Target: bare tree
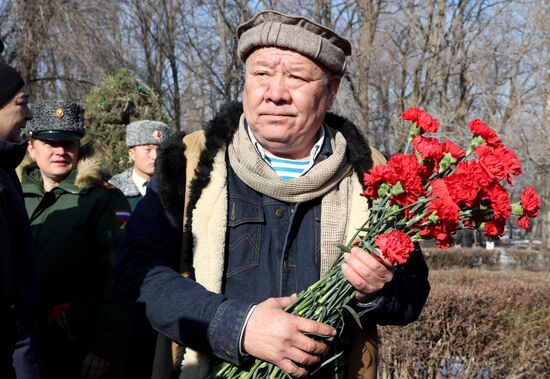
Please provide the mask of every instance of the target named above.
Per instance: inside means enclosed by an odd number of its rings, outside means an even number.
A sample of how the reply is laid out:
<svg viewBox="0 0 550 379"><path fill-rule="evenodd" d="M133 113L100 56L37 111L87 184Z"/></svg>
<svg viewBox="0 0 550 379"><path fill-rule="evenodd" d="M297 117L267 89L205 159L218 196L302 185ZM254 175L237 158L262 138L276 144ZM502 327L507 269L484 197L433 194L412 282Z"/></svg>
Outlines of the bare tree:
<svg viewBox="0 0 550 379"><path fill-rule="evenodd" d="M518 153L525 171L520 184L537 183L537 189L543 192L550 159L546 151L550 141L549 132L550 32L547 20L550 15L550 4L543 0L430 0L422 2L410 0L341 0L264 0L252 2L245 0L40 0L0 0L0 36L7 41L8 49L0 58L19 67L35 97L80 99L107 75L124 66L159 94L167 119L179 128L188 131L200 128L225 101L240 99L243 85L243 64L237 56L236 26L265 8L306 16L329 26L349 39L354 49L334 109L358 125L372 145L387 155L394 153L402 146L406 136L400 113L409 106L419 106L439 117L442 126L437 136L465 142L470 135L467 125L469 119L480 117L496 130L503 141ZM548 215L542 229L548 234Z"/></svg>

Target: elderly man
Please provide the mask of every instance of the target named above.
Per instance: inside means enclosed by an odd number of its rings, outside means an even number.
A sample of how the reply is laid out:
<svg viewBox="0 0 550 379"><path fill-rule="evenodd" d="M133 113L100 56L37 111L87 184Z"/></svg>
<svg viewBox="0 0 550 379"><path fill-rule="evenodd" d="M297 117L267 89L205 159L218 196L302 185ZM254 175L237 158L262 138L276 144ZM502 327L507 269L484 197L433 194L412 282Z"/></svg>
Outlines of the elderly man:
<svg viewBox="0 0 550 379"><path fill-rule="evenodd" d="M247 66L242 107L234 106L225 109L209 123L204 132L194 133L183 138L184 153L177 154L168 147L160 152L158 171L150 189L129 222L120 270L120 289L125 296L144 304L152 325L163 334L185 346L182 378L204 377L214 357L238 364L249 355L271 362L293 376L303 376L329 347L309 335L333 336L335 332L330 326L283 312L292 299L291 295L308 287L327 271L340 252L335 244L347 241L366 214L366 200L360 196L362 173L382 157L369 148L353 124L327 112L335 99L351 48L350 43L331 30L304 18L267 11L257 15L237 29L239 40L238 53ZM394 272L360 249L354 248L342 268L345 277L356 289L357 306L368 304L376 308L364 318L365 331L352 335L371 348L376 344L376 324L407 324L418 317L429 292L428 271L420 251L416 251L405 266ZM366 348L368 362L361 363L360 351L340 375L375 377L375 351ZM186 158L178 166L173 159L180 156ZM179 194L186 188L185 199ZM318 377L328 377L327 370Z"/></svg>
<svg viewBox="0 0 550 379"><path fill-rule="evenodd" d="M40 377L40 367L33 350L30 336L35 328L35 296L34 259L29 221L23 203L21 186L14 170L20 164L25 155L27 142L21 139L21 130L32 117L28 104L29 95L26 90L24 81L15 69L0 62L0 271L0 324L2 328L0 340L0 378L15 378L14 366L17 371L17 377L22 378ZM12 362L12 355L16 347L17 340L17 348ZM0 52L4 47L0 40Z"/></svg>
<svg viewBox="0 0 550 379"><path fill-rule="evenodd" d="M159 145L169 137L170 131L167 125L163 122L147 120L139 120L128 124L126 130L126 143L130 159L133 163L133 166L111 178L110 183L123 191L133 210L138 202L145 194L147 185L154 174L155 168L155 161L157 156Z"/></svg>

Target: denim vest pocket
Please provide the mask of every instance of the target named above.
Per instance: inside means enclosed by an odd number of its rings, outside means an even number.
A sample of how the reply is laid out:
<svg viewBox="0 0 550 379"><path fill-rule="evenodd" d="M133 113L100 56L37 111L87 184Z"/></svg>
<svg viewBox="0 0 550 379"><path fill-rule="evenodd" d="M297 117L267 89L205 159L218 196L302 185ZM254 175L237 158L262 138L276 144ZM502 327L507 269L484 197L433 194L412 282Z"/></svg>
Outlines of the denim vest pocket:
<svg viewBox="0 0 550 379"><path fill-rule="evenodd" d="M262 229L265 223L263 206L241 197L230 198L228 221L229 231L229 238L228 245L229 249L228 256L226 276L227 279L242 272L258 266L259 263Z"/></svg>

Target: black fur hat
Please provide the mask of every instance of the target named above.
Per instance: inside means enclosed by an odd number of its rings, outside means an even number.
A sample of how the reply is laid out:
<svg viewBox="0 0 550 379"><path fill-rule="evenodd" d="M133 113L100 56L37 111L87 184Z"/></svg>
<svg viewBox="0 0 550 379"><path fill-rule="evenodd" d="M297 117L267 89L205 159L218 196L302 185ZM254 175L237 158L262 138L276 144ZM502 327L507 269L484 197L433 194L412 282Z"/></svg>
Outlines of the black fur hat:
<svg viewBox="0 0 550 379"><path fill-rule="evenodd" d="M10 101L25 84L22 78L16 70L12 67L6 64L0 62L0 108ZM3 50L3 42L1 48Z"/></svg>
<svg viewBox="0 0 550 379"><path fill-rule="evenodd" d="M23 80L19 74L15 69L8 65L0 62L0 108L10 101L25 84ZM4 43L0 38L0 55L4 49Z"/></svg>

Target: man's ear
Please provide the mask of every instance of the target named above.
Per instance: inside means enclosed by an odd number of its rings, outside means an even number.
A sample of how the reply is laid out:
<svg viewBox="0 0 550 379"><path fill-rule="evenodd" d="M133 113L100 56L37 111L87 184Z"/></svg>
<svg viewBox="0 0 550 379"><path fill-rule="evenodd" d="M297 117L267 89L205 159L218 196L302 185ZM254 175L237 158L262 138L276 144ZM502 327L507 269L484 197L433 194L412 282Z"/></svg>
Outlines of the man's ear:
<svg viewBox="0 0 550 379"><path fill-rule="evenodd" d="M332 106L337 94L341 80L341 77L336 75L331 75L328 80L327 87L327 109L330 109Z"/></svg>
<svg viewBox="0 0 550 379"><path fill-rule="evenodd" d="M36 155L33 143L34 143L32 139L29 139L27 147L27 151L29 156L34 160L36 160Z"/></svg>
<svg viewBox="0 0 550 379"><path fill-rule="evenodd" d="M133 147L128 149L128 153L130 160L130 161L134 161L134 158L135 152Z"/></svg>

